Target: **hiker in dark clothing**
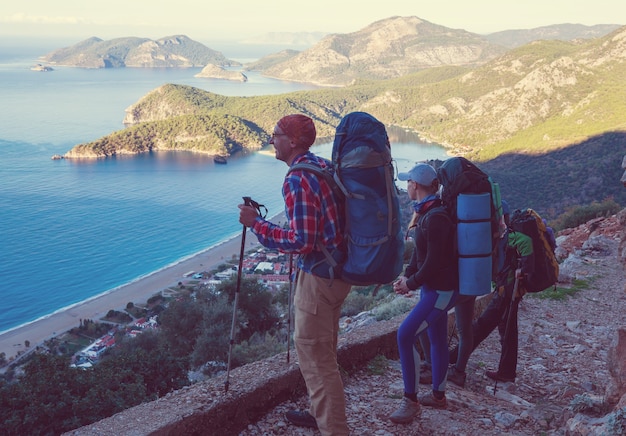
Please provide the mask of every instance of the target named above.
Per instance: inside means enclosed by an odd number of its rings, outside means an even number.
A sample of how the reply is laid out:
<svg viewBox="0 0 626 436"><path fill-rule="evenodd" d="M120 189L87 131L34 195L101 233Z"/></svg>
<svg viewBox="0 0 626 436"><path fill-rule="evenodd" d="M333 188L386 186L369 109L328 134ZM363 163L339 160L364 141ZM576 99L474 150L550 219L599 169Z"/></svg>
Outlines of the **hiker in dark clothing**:
<svg viewBox="0 0 626 436"><path fill-rule="evenodd" d="M445 395L446 375L448 363L447 332L447 312L453 306L458 294L458 269L454 249L454 239L456 235L452 221L441 205L441 200L437 194L439 186L435 170L429 165L422 163L412 168L409 172L397 174L399 179L407 181L409 197L417 203L413 206L418 217L415 233L415 249L403 276L394 282L394 292L402 295L420 289L420 300L399 327L397 337L404 384L404 395L401 405L390 417L391 421L397 423L410 423L420 412L420 404L437 408L445 408L447 404ZM416 344L418 338L424 331L428 332L431 345L432 369L432 392L418 397L417 393L421 363Z"/></svg>
<svg viewBox="0 0 626 436"><path fill-rule="evenodd" d="M493 298L480 316L472 325L473 335L473 350L498 326L502 348L498 369L494 371L487 371L486 375L495 381L510 382L515 382L518 350L518 327L517 316L519 303L525 293L524 284L531 280L534 267L533 246L531 238L523 233L510 230L509 226L510 210L508 205L503 199L502 204L507 230L499 243L498 270Z"/></svg>

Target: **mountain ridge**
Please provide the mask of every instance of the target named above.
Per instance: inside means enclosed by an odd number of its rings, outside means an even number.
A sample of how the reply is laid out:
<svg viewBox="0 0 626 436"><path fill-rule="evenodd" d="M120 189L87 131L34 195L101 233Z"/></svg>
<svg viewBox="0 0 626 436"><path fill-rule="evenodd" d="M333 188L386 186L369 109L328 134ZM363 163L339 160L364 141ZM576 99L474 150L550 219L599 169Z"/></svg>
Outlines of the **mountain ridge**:
<svg viewBox="0 0 626 436"><path fill-rule="evenodd" d="M601 37L618 29L623 25L615 24L601 24L590 26L580 24L564 23L563 24L544 26L530 29L513 29L496 32L485 35L485 38L491 42L512 49L536 40L552 40L556 39L561 40L591 39Z"/></svg>
<svg viewBox="0 0 626 436"><path fill-rule="evenodd" d="M537 39L574 39L599 37L618 27L615 23L587 26L576 24L561 24L529 29L510 30L482 35L434 24L415 16L407 17L396 16L377 21L356 32L345 34L327 34L320 32L269 32L254 39L241 42L245 44L282 44L286 49L246 64L244 69L263 71L267 76L288 80L314 83L324 86L345 86L359 78L389 78L439 65L477 65L508 49L513 48ZM58 49L44 55L41 59L57 65L91 68L144 67L203 67L210 64L220 66L242 66L239 62L226 59L223 54L183 35L175 35L153 40L136 37L123 37L105 41L96 37L92 37L71 46ZM292 48L309 46L301 51ZM381 60L381 54L387 57Z"/></svg>
<svg viewBox="0 0 626 436"><path fill-rule="evenodd" d="M164 113L160 106L187 108L178 114L208 111L216 111L233 114L256 125L259 141L267 140L267 132L274 121L288 111L298 110L314 118L319 125L319 136L330 136L342 115L352 110L366 110L389 125L397 125L417 132L426 139L448 146L458 152L483 161L509 151L524 150L531 153L562 147L608 131L625 129L626 125L620 115L625 110L626 90L620 78L626 71L626 26L607 36L581 44L556 41L535 42L513 50L485 65L472 69L465 67L440 67L385 81L361 80L349 87L296 92L275 96L248 97L244 100L256 104L244 105L240 97L224 97L205 91L179 85L167 85L149 93L127 110L125 125L159 120L177 115L176 109ZM194 103L190 106L182 103L187 100Z"/></svg>
<svg viewBox="0 0 626 436"><path fill-rule="evenodd" d="M502 53L504 49L489 42L481 36L464 30L451 29L416 17L393 17L377 21L358 31L348 34L332 34L325 37L315 45L291 58L263 70L264 75L279 79L306 82L324 86L347 86L359 78L372 79L387 79L401 76L422 69L445 65L477 65Z"/></svg>
<svg viewBox="0 0 626 436"><path fill-rule="evenodd" d="M147 38L129 37L116 38L106 41L96 37L92 37L71 46L55 50L41 57L43 61L58 65L88 68L120 68L125 67L148 68L180 68L203 67L210 63L220 66L240 66L239 62L227 59L223 54L183 35L175 35L153 40Z"/></svg>
<svg viewBox="0 0 626 436"><path fill-rule="evenodd" d="M149 93L126 110L125 124L130 127L86 144L79 144L66 154L68 158L101 157L163 149L195 151L216 154L258 149L269 141L269 133L277 119L291 112L304 113L315 120L319 138L330 138L342 116L353 111L367 111L386 124L417 132L422 138L448 147L451 154L464 155L501 173L504 182L511 170L504 163L527 168L524 178L530 175L528 188L541 193L537 207L541 213L553 216L582 201L601 201L612 194L619 203L626 203L623 193L612 188L602 189L611 170L603 169L603 162L616 160L611 154L618 153L626 131L626 86L622 79L626 74L626 25L604 37L586 41L537 41L515 49L478 67L454 66L431 68L397 78L385 80L360 79L351 86L294 92L280 95L245 97L225 97L188 86L167 84ZM523 204L525 196L514 179L506 189ZM553 191L547 189L555 172L560 184ZM574 195L561 191L561 186L576 186ZM557 172L547 166L549 162L559 166ZM528 161L536 162L534 166L526 167ZM577 182L583 180L584 190Z"/></svg>
<svg viewBox="0 0 626 436"><path fill-rule="evenodd" d="M259 70L266 76L286 80L314 83L321 86L347 86L359 78L386 79L415 72L421 69L447 65L463 65L474 66L482 64L510 49L541 39L552 40L580 40L601 37L621 27L615 24L603 24L592 26L576 24L560 24L530 29L511 30L482 35L431 23L416 16L404 17L396 16L377 21L358 31L346 34L329 34L309 48L300 52L284 54L275 53L244 65L247 70Z"/></svg>

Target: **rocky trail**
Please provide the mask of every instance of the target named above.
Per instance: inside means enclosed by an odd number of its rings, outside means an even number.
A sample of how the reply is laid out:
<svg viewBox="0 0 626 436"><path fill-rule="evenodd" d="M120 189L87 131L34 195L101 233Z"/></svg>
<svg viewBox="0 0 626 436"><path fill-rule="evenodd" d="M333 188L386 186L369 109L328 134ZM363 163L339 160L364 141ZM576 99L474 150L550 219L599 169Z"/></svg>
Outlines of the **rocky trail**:
<svg viewBox="0 0 626 436"><path fill-rule="evenodd" d="M448 407L444 411L422 407L421 417L408 425L393 424L388 418L398 405L403 392L400 362L387 360L374 371L372 367L345 376L348 420L353 435L440 435L470 436L509 435L575 435L626 434L626 408L620 421L610 414L618 400L618 408L626 407L626 279L620 242L624 227L623 215L621 222L615 217L590 222L559 237L559 255L565 260L561 265L562 286L571 286L572 279L577 279L578 291L560 300L526 296L519 307L519 346L518 377L514 383L496 383L485 376L485 371L497 368L500 350L498 333L494 331L472 355L468 365L466 386L461 388L449 382L447 389ZM286 422L283 414L291 408L308 408L308 399L304 395L296 400L282 403L240 434L246 436L269 435L319 435L316 430L295 427ZM431 388L423 385L423 393Z"/></svg>

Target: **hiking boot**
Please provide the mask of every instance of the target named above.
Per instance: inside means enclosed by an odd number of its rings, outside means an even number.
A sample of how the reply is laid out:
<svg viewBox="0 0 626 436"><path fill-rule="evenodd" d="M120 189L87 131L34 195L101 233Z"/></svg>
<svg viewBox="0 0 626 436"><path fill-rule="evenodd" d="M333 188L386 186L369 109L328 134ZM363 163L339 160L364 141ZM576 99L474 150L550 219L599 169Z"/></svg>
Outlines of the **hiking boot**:
<svg viewBox="0 0 626 436"><path fill-rule="evenodd" d="M285 417L288 421L294 425L301 427L306 427L316 429L318 428L315 418L307 411L297 410L291 410L285 413Z"/></svg>
<svg viewBox="0 0 626 436"><path fill-rule="evenodd" d="M432 392L428 392L430 393L418 396L418 400L420 404L426 406L441 409L447 408L447 401L445 395L442 399L438 399L434 396Z"/></svg>
<svg viewBox="0 0 626 436"><path fill-rule="evenodd" d="M486 376L495 381L504 382L515 382L515 378L506 377L501 375L496 371L486 371Z"/></svg>
<svg viewBox="0 0 626 436"><path fill-rule="evenodd" d="M402 402L400 406L396 411L391 414L389 418L392 422L397 423L403 424L410 423L415 417L419 417L421 410L419 402L415 402L406 397L403 397Z"/></svg>
<svg viewBox="0 0 626 436"><path fill-rule="evenodd" d="M449 381L460 387L464 388L466 377L466 373L458 370L455 365L451 365L448 370L447 375L447 381Z"/></svg>
<svg viewBox="0 0 626 436"><path fill-rule="evenodd" d="M428 366L422 365L420 369L419 382L421 384L431 384L432 382L432 371L430 366Z"/></svg>

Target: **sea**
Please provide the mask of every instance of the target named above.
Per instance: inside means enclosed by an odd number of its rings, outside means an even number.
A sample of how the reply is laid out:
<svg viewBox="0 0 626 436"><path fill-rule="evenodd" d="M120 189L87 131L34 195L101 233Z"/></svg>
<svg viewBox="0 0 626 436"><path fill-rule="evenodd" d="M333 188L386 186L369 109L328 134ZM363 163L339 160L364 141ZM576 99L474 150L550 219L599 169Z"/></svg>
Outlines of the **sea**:
<svg viewBox="0 0 626 436"><path fill-rule="evenodd" d="M283 211L281 187L286 168L284 163L276 160L270 145L257 152L231 158L226 165L216 165L210 157L186 152L165 152L92 160L51 160L52 155L67 153L74 145L92 141L123 128L124 110L152 90L166 83L185 84L226 96L272 95L311 89L315 86L265 78L255 72L247 72L247 83L193 77L201 69L86 69L54 66L51 72L31 71L31 67L39 62L38 57L60 47L51 40L6 41L0 41L0 314L0 334L48 316L147 276L154 272L175 264L241 233L237 206L245 195L266 206L271 217ZM416 135L397 128L389 128L393 156L398 171L408 170L416 161L446 157L446 149L436 144L421 143ZM221 50L229 58L248 63L279 48L230 44ZM330 159L332 143L322 141L311 150Z"/></svg>

